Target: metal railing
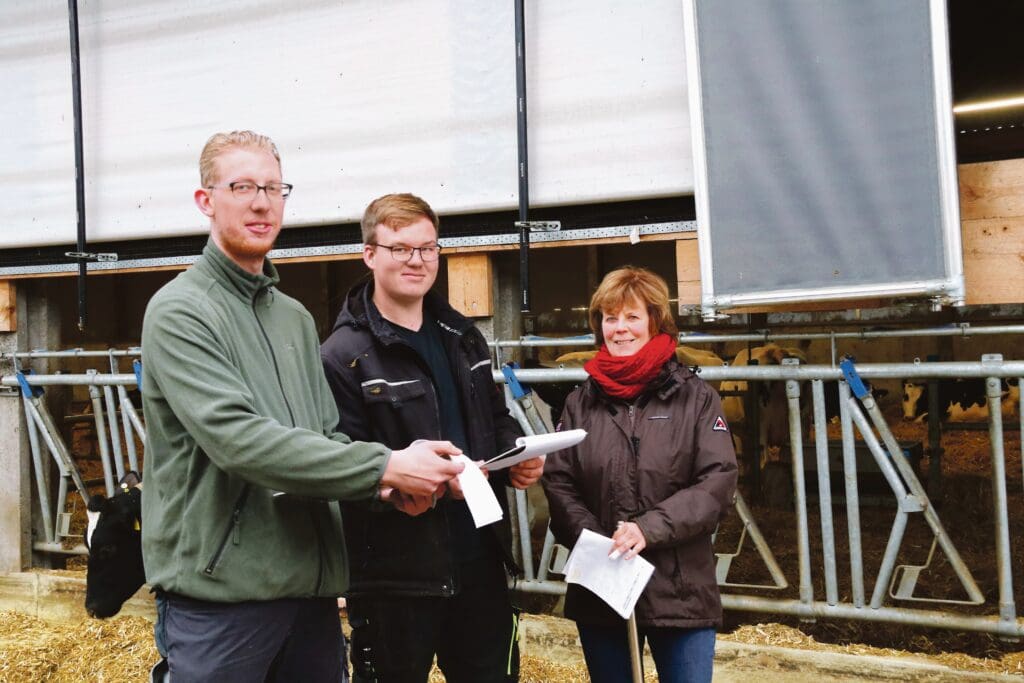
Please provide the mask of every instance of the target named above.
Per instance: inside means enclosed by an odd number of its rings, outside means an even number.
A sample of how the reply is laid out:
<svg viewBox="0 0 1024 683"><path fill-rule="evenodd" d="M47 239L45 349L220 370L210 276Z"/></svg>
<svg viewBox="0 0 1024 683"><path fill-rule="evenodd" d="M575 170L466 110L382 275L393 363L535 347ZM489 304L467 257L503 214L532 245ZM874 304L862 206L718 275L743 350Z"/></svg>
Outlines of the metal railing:
<svg viewBox="0 0 1024 683"><path fill-rule="evenodd" d="M870 396L860 401L851 395L840 368L812 365L708 367L698 371L705 380L781 381L786 383L798 561L794 576L787 576L757 524L757 512L738 494L734 505L741 525L739 542L729 551L718 551L718 576L725 608L790 615L805 619L832 617L988 632L1007 638L1024 637L1024 621L1017 618L1012 573L1000 378L1024 378L1024 363L987 355L981 362L863 364L856 368L860 376L869 380L894 378L985 378L993 488L993 539L998 592L997 614L977 614L985 595L973 577L980 567L968 568L924 489ZM128 354L98 353L110 361L110 372L37 375L18 373L0 378L0 384L22 390L36 490L43 526L32 547L42 552L83 553L84 547L64 548L69 534L66 499L72 485L86 498L87 482L81 477L39 390L54 386L88 386L107 495L112 495L114 476L139 463L133 449L135 435L145 442L144 425L126 390L138 383L139 373L119 373L116 360ZM863 553L854 426L858 430L892 493L896 511L885 552L868 596ZM834 525L824 395L825 384L838 383L850 583L850 600L840 599L837 543ZM519 534L516 550L525 572L518 590L552 594L564 593L565 583L553 578L552 561L563 555L548 529L538 562L533 558L528 501L525 492L516 491L511 520ZM820 547L811 547L803 442L805 410L801 404L804 384L810 382L821 540ZM944 554L967 596L966 601L947 596L925 598L915 595L917 580L929 570L937 548ZM907 524L912 515L921 515L935 538L925 565L897 565ZM729 581L733 560L742 553L748 536L772 579L765 585ZM517 370L514 375L524 384L583 381L587 374L578 369ZM507 392L508 407L528 434L546 428ZM61 477L56 501L49 497L45 463L47 454L54 459ZM787 589L795 578L798 598L768 597L736 591ZM824 600L814 594L813 571L821 571L824 578ZM495 370L495 381L504 383L504 375ZM811 564L819 553L821 562L817 570ZM926 609L906 606L913 603L931 605Z"/></svg>

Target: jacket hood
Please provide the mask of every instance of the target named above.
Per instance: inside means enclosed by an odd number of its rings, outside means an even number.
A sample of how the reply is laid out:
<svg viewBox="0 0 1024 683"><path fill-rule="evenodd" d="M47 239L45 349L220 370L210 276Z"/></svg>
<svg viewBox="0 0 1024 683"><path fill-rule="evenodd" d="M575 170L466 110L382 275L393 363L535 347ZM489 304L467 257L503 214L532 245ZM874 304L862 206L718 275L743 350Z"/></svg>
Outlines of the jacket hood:
<svg viewBox="0 0 1024 683"><path fill-rule="evenodd" d="M377 338L382 341L400 340L398 336L383 317L372 300L374 285L371 276L367 276L364 280L354 286L347 294L332 331L345 327L366 328ZM424 310L438 321L445 330L460 336L472 325L471 321L451 307L436 291L430 289L424 297Z"/></svg>

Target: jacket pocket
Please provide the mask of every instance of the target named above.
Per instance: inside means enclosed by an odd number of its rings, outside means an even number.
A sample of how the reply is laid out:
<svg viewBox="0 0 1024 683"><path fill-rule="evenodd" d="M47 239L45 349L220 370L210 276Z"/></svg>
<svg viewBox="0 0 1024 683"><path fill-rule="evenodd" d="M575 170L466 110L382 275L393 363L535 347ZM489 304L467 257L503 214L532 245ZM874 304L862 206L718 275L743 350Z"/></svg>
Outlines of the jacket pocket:
<svg viewBox="0 0 1024 683"><path fill-rule="evenodd" d="M250 490L249 485L245 485L233 508L230 521L214 553L204 569L204 574L212 576L220 564L229 544L240 545L240 517Z"/></svg>
<svg viewBox="0 0 1024 683"><path fill-rule="evenodd" d="M380 378L367 380L361 383L361 390L364 402L368 404L390 404L397 409L405 402L423 397L426 393L426 387L423 381L419 379L397 380L391 381Z"/></svg>

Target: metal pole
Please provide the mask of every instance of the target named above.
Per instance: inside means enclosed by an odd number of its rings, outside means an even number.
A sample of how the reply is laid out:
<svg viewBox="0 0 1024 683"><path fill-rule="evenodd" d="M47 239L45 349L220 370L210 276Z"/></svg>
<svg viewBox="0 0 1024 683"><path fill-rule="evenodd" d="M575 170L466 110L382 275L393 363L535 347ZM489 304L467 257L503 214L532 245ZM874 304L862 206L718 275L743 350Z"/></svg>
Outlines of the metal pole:
<svg viewBox="0 0 1024 683"><path fill-rule="evenodd" d="M53 542L54 523L50 506L49 493L47 484L48 478L44 469L36 422L33 417L29 405L29 399L23 398L23 404L34 470L36 477L37 494L39 498L45 541Z"/></svg>
<svg viewBox="0 0 1024 683"><path fill-rule="evenodd" d="M813 602L813 587L811 581L811 572L808 523L806 501L806 488L805 484L799 399L800 395L800 384L794 380L786 380L786 390L789 412L791 457L798 530L797 528L800 571L800 587L799 592L801 602L808 603Z"/></svg>
<svg viewBox="0 0 1024 683"><path fill-rule="evenodd" d="M754 519L751 511L742 495L737 491L734 501L737 513L763 561L771 576L776 588L781 589L788 587L788 582L782 570Z"/></svg>
<svg viewBox="0 0 1024 683"><path fill-rule="evenodd" d="M525 581L531 581L535 579L529 523L528 508L525 491L515 489L515 510L524 576ZM534 433L532 427L518 402L513 398L507 383L504 388L506 403L522 428L525 434L530 435Z"/></svg>
<svg viewBox="0 0 1024 683"><path fill-rule="evenodd" d="M861 529L859 513L859 496L857 478L856 448L849 406L849 401L854 400L850 393L849 387L845 381L838 382L844 469L844 477L848 528L853 606L864 607L865 601L863 575L863 560L861 542Z"/></svg>
<svg viewBox="0 0 1024 683"><path fill-rule="evenodd" d="M529 269L529 253L530 229L528 225L529 189L526 64L524 0L515 0L516 97L518 163L519 233L519 246L521 305L521 312L526 313L531 311Z"/></svg>
<svg viewBox="0 0 1024 683"><path fill-rule="evenodd" d="M77 0L68 0L73 113L74 133L74 146L76 177L77 245L79 271L78 276L78 330L84 330L87 322L86 291L87 262L83 256L86 249L86 226L83 137L81 93L81 72L80 63Z"/></svg>
<svg viewBox="0 0 1024 683"><path fill-rule="evenodd" d="M96 384L90 384L88 388L94 413L95 429L100 451L100 457L103 470L107 497L113 497L115 490L115 486L110 461L110 453L106 438L106 428L104 412L100 396L100 392ZM88 370L87 375L92 376L96 375L96 370Z"/></svg>
<svg viewBox="0 0 1024 683"><path fill-rule="evenodd" d="M128 408L130 404L130 400L124 387L119 385L117 388L118 397L121 407L121 415L130 469L139 473L139 467L136 447L135 446L135 436L132 423L132 416L129 412Z"/></svg>
<svg viewBox="0 0 1024 683"><path fill-rule="evenodd" d="M28 400L31 413L49 450L57 461L62 470L62 477L71 476L84 502L88 505L89 497L88 489L73 462L45 405L41 403L40 399L35 397ZM64 498L62 495L58 500L60 505L64 505Z"/></svg>
<svg viewBox="0 0 1024 683"><path fill-rule="evenodd" d="M102 390L107 412L109 416L108 425L113 458L118 482L125 476L124 463L124 458L121 446L121 438L113 392L112 388L107 384ZM123 413L121 418L124 419Z"/></svg>
<svg viewBox="0 0 1024 683"><path fill-rule="evenodd" d="M818 479L820 519L822 532L822 546L824 562L826 593L827 604L834 605L838 602L838 592L834 529L832 511L830 472L830 461L825 411L824 389L822 380L814 380L811 385L813 402Z"/></svg>
<svg viewBox="0 0 1024 683"><path fill-rule="evenodd" d="M896 515L879 570L871 600L870 607L874 609L881 607L885 597L886 588L893 573L899 550L907 525L909 514L900 509Z"/></svg>
<svg viewBox="0 0 1024 683"><path fill-rule="evenodd" d="M142 422L129 398L126 395L122 401L122 411L127 414L130 421L136 432L145 446L147 438L145 427Z"/></svg>
<svg viewBox="0 0 1024 683"><path fill-rule="evenodd" d="M992 479L997 563L998 567L999 607L1000 618L1005 621L1016 622L1016 616L1011 567L1012 560L1010 544L1005 454L1003 444L1003 432L1001 406L1002 397L1001 382L998 378L986 378L986 393L989 415L989 434L992 456Z"/></svg>
<svg viewBox="0 0 1024 683"><path fill-rule="evenodd" d="M642 655L637 626L635 610L631 613L627 623L627 628L630 653L632 679L633 683L643 683Z"/></svg>

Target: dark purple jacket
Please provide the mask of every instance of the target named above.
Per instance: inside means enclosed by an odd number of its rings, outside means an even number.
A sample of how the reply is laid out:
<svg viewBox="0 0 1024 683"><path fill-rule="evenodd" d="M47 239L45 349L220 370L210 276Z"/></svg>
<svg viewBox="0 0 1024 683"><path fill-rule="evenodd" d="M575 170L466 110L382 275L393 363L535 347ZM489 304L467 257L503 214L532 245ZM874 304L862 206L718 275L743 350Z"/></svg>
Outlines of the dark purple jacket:
<svg viewBox="0 0 1024 683"><path fill-rule="evenodd" d="M584 528L611 537L618 521L634 521L643 532L648 547L640 554L655 566L655 573L635 606L639 626L695 628L721 625L722 614L711 536L731 504L736 489L737 471L734 449L717 393L687 368L670 359L659 378L631 404L607 397L591 377L568 397L560 429L584 428L589 434L580 445L548 456L542 481L550 506L552 530L559 543L571 548ZM622 623L618 615L587 590L570 583L566 599L565 616L584 623Z"/></svg>

